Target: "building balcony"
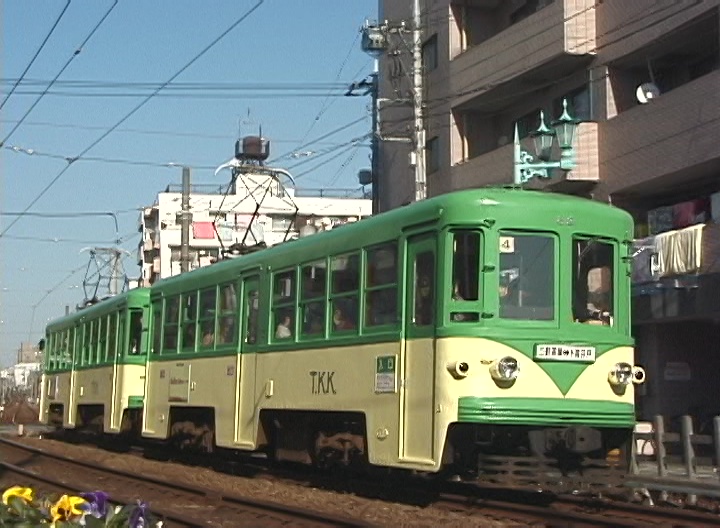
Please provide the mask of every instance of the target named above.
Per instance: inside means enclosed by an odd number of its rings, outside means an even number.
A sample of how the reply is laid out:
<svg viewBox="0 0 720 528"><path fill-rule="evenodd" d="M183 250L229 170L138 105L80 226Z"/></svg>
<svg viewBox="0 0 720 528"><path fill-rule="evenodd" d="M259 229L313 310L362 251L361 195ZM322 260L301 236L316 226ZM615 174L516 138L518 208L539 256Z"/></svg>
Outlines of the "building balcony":
<svg viewBox="0 0 720 528"><path fill-rule="evenodd" d="M453 107L488 112L497 110L507 105L507 101L535 89L551 84L575 71L584 69L592 60L596 45L595 32L595 0L555 0L540 9L489 38L467 48L450 62L450 92L454 94ZM477 17L479 24L489 19L504 19L501 15L489 16ZM503 6L511 4L503 1Z"/></svg>
<svg viewBox="0 0 720 528"><path fill-rule="evenodd" d="M709 222L703 226L696 226L660 235L666 243L671 240L676 246L670 251L666 250L666 256L671 264L666 268L657 256L661 250L657 244L658 237L649 238L635 241L635 258L633 262L633 316L635 324L651 323L663 320L707 319L720 320L720 297L716 294L720 286L720 224ZM693 248L700 248L700 254L693 254Z"/></svg>
<svg viewBox="0 0 720 528"><path fill-rule="evenodd" d="M616 193L624 197L641 197L642 195L668 193L717 178L720 166L720 70L716 70L661 95L644 105L637 104L607 121L600 124L599 137L601 147L600 174L610 193Z"/></svg>
<svg viewBox="0 0 720 528"><path fill-rule="evenodd" d="M558 169L553 171L551 179L544 181L533 180L532 187L552 186L556 191L571 192L578 188L583 188L599 182L598 164L598 124L594 122L579 123L575 142L576 168L566 173ZM510 143L491 151L455 165L451 168L450 175L452 189L461 189L513 183L513 145ZM522 147L531 153L532 145L530 140L522 140ZM560 159L559 149L556 148L552 159Z"/></svg>

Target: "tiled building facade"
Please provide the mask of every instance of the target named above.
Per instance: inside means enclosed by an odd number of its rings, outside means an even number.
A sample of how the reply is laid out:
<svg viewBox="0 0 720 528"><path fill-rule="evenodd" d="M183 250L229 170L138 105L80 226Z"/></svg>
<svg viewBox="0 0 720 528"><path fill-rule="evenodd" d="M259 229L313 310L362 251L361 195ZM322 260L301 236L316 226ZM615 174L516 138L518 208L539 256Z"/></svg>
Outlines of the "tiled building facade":
<svg viewBox="0 0 720 528"><path fill-rule="evenodd" d="M648 367L648 384L638 403L647 416L660 412L671 415L699 409L709 413L719 395L715 378L720 366L720 353L714 352L720 337L720 202L720 187L720 0L421 0L420 5L427 196L432 196L459 189L513 182L513 128L516 122L522 139L537 127L540 108L551 120L559 116L563 97L568 99L571 113L580 120L575 143L578 166L571 171L532 185L613 203L632 212L638 225L637 245L646 260L638 257L636 273L634 318L639 360ZM411 145L399 142L381 142L379 169L380 210L385 210L406 204L414 198L415 173L408 162ZM390 40L391 50L380 59L380 98L397 99L411 91L411 50ZM412 133L412 107L395 104L381 108L382 135ZM380 20L412 22L413 0L380 0ZM654 98L642 104L649 82L659 89ZM670 260L661 256L671 248L682 247ZM680 258L680 268L663 264Z"/></svg>

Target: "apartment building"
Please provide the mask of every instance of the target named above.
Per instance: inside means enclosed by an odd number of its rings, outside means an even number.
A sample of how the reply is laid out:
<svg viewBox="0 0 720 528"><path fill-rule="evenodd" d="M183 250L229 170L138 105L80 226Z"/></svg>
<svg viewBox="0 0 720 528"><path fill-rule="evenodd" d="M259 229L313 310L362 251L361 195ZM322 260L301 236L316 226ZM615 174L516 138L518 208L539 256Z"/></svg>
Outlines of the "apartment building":
<svg viewBox="0 0 720 528"><path fill-rule="evenodd" d="M458 189L513 183L513 131L516 123L522 141L537 125L541 108L550 121L560 115L563 99L567 99L571 115L580 120L575 141L577 167L566 173L555 171L552 179L530 184L550 191L571 193L613 203L630 211L638 223L635 270L634 325L639 359L648 369L648 381L638 402L644 414L679 414L690 410L717 411L718 391L714 376L720 366L720 355L714 351L720 339L720 213L720 128L720 0L420 0L420 8L427 196L432 196ZM401 206L414 198L415 170L408 162L412 145L383 140L379 165L380 210ZM391 50L380 59L380 100L399 100L412 94L410 48L394 42L391 34ZM412 132L412 107L395 104L381 107L382 136ZM380 20L413 22L413 0L380 0ZM526 139L522 147L532 150Z"/></svg>
<svg viewBox="0 0 720 528"><path fill-rule="evenodd" d="M255 249L274 245L301 235L331 229L336 225L359 220L372 214L372 199L352 197L354 190L331 189L327 190L299 189L282 184L272 168L257 166L247 166L230 189L214 185L192 185L189 201L192 216L189 228L189 269L210 265L235 248ZM137 286L149 286L161 278L179 274L181 270L182 194L180 186L170 186L158 194L154 204L143 209L138 224L141 236L136 260L142 271Z"/></svg>

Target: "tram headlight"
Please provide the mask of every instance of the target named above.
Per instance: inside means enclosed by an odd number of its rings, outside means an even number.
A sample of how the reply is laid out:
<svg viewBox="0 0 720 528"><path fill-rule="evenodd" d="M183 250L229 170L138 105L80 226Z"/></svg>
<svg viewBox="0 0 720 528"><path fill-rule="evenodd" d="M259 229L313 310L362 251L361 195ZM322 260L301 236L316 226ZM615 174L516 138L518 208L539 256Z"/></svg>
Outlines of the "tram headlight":
<svg viewBox="0 0 720 528"><path fill-rule="evenodd" d="M633 373L633 378L632 380L634 384L643 384L645 381L646 376L643 368L638 366L634 366L632 369Z"/></svg>
<svg viewBox="0 0 720 528"><path fill-rule="evenodd" d="M467 377L469 371L469 367L468 363L461 361L455 361L447 365L447 368L451 375L457 379L461 379Z"/></svg>
<svg viewBox="0 0 720 528"><path fill-rule="evenodd" d="M608 376L608 380L611 385L618 386L628 386L633 380L633 367L627 363L617 363L610 372Z"/></svg>
<svg viewBox="0 0 720 528"><path fill-rule="evenodd" d="M507 383L514 381L518 377L520 369L517 360L509 355L493 362L490 366L490 374L495 381Z"/></svg>

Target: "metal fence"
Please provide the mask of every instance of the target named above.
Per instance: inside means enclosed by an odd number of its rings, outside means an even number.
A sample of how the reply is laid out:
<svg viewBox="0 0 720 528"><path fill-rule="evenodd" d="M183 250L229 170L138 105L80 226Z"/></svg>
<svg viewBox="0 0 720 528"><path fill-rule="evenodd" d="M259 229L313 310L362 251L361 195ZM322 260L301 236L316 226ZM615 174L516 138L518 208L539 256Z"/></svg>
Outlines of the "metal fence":
<svg viewBox="0 0 720 528"><path fill-rule="evenodd" d="M652 422L640 422L635 428L631 472L626 483L629 486L660 492L662 499L666 499L669 493L686 495L686 502L691 505L696 503L698 496L720 498L720 475L718 469L720 458L720 415L701 423L689 416L685 415L680 417L669 427L662 416L656 416Z"/></svg>

